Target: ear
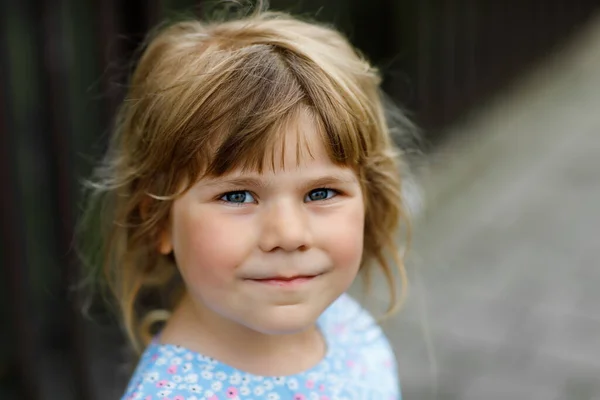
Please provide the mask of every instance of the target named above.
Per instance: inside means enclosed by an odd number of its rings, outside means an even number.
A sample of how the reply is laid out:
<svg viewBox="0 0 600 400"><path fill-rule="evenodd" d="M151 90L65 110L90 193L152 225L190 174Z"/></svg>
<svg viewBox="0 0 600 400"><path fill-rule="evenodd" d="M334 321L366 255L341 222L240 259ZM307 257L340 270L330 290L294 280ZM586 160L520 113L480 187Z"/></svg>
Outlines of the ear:
<svg viewBox="0 0 600 400"><path fill-rule="evenodd" d="M168 222L164 225L166 226L159 227L157 231L158 235L156 246L157 249L161 254L166 255L171 253L173 249L171 238L171 234ZM148 216L150 210L151 202L155 200L148 196L140 203L140 215L143 220Z"/></svg>
<svg viewBox="0 0 600 400"><path fill-rule="evenodd" d="M161 254L166 255L170 254L173 250L170 228L164 227L161 231L159 235L157 246L158 250Z"/></svg>

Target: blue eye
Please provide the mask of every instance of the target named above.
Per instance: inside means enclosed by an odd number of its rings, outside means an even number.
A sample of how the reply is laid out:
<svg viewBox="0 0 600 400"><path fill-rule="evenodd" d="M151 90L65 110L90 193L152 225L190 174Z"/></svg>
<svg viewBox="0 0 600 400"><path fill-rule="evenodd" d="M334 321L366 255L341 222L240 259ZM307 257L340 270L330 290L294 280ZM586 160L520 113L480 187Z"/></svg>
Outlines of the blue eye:
<svg viewBox="0 0 600 400"><path fill-rule="evenodd" d="M230 192L224 194L220 199L221 200L228 203L240 204L247 203L252 203L256 202L256 201L249 191L236 191Z"/></svg>
<svg viewBox="0 0 600 400"><path fill-rule="evenodd" d="M307 194L304 201L309 202L313 201L326 200L331 198L334 197L340 193L336 190L324 188L320 188L311 191Z"/></svg>

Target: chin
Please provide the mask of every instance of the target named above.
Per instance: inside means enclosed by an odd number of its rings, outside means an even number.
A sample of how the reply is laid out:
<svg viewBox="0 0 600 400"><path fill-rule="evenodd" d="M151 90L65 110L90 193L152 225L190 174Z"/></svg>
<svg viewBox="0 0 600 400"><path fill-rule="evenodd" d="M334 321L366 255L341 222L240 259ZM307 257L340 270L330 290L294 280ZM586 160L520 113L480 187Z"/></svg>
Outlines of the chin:
<svg viewBox="0 0 600 400"><path fill-rule="evenodd" d="M248 321L249 323L244 325L258 332L269 335L283 335L299 333L313 327L321 312L308 312L301 310L290 310L285 307L280 307L284 309L269 313L269 315L256 315Z"/></svg>

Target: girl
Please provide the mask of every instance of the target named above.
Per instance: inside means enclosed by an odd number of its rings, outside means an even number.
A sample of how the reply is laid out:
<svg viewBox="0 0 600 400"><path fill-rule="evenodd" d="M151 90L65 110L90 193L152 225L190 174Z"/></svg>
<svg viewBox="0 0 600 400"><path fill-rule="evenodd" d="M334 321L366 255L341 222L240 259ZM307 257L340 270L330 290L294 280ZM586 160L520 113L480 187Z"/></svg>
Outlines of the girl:
<svg viewBox="0 0 600 400"><path fill-rule="evenodd" d="M391 305L397 304L395 274L387 259L395 260L404 283L404 274L394 237L404 217L400 186L400 165L384 115L378 74L339 33L327 27L301 21L286 14L258 11L247 17L218 22L186 21L162 29L149 41L134 72L107 155L94 180L91 210L102 210L103 263L107 279L121 309L125 328L134 347L144 351L122 399L267 399L271 400L400 399L393 351L373 318L345 293L358 273L380 268L391 288Z"/></svg>

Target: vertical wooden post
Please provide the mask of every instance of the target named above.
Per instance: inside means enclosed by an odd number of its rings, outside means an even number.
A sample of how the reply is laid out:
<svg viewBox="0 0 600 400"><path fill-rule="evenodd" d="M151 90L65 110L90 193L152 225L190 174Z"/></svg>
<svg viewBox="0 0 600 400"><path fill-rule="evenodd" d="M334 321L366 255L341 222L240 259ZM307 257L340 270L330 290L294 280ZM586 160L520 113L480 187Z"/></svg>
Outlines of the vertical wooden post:
<svg viewBox="0 0 600 400"><path fill-rule="evenodd" d="M54 228L59 262L62 266L60 294L65 319L68 338L66 343L71 369L70 374L76 399L83 400L93 399L91 391L89 368L85 343L85 333L78 293L72 289L81 278L79 265L76 255L71 249L74 235L74 209L73 196L75 192L71 158L72 154L70 139L71 131L68 107L68 77L70 73L65 51L66 39L63 34L61 17L64 2L49 0L33 0L31 12L35 37L35 47L39 54L40 100L39 114L40 120L39 138L44 144L48 162L49 173L53 190L50 200L53 206Z"/></svg>
<svg viewBox="0 0 600 400"><path fill-rule="evenodd" d="M9 319L7 327L3 327L9 333L14 344L16 385L19 399L36 400L40 398L40 385L38 367L35 361L35 353L38 348L34 333L30 299L28 295L27 278L28 266L25 245L25 239L22 220L23 216L22 204L15 166L15 144L12 138L15 133L9 97L10 72L8 68L8 45L6 41L8 36L4 30L8 25L2 20L11 14L4 8L0 8L0 41L0 179L4 186L4 190L0 198L0 244L2 248L0 261L2 300L7 307Z"/></svg>

